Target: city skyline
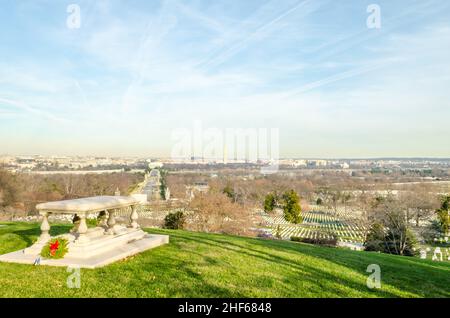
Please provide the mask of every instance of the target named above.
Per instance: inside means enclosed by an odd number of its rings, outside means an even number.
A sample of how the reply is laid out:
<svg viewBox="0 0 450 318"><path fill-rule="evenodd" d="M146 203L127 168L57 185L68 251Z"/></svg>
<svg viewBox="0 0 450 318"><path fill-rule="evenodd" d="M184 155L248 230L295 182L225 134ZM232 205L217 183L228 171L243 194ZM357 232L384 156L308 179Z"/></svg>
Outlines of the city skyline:
<svg viewBox="0 0 450 318"><path fill-rule="evenodd" d="M449 158L450 78L450 24L449 20L450 4L439 1L375 1L381 10L381 28L369 28L367 24L369 1L338 3L326 0L316 1L191 1L127 1L75 1L80 11L79 25L71 26L68 19L74 14L68 7L75 2L62 2L42 1L3 2L0 14L0 123L0 154L17 154L170 157L174 131L181 128L190 129L195 121L202 121L204 128L279 128L279 153L281 158Z"/></svg>
<svg viewBox="0 0 450 318"><path fill-rule="evenodd" d="M128 159L151 160L168 160L201 161L202 159L207 160L216 160L216 162L220 164L223 158L215 157L195 157L193 156L188 158L184 157L158 156L150 155L122 155L124 156L116 155L103 155L89 154L85 155L51 154L48 155L35 153L0 153L0 159L11 158L52 158L56 159L61 158L82 158L119 159ZM434 161L450 161L450 157L388 157L321 157L281 157L277 160L302 160L309 161L322 160L331 161L335 160L340 161L346 161L350 160L361 161L393 160L406 161L410 160L413 161L429 160ZM229 161L235 160L241 162L246 160L242 158L226 159ZM247 159L247 161L252 162L252 161Z"/></svg>

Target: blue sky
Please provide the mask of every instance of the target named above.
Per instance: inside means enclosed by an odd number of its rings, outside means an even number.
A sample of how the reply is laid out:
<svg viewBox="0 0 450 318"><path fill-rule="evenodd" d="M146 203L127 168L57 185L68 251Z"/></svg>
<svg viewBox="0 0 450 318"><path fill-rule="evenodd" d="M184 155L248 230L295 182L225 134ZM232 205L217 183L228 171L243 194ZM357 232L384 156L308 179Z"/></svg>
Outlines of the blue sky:
<svg viewBox="0 0 450 318"><path fill-rule="evenodd" d="M285 157L313 157L450 156L449 136L450 132L450 3L446 1L283 0L133 1L48 1L38 0L20 1L0 0L0 154L52 154L168 156L172 148L171 133L178 128L192 128L194 121L201 121L203 128L280 128L280 156ZM381 29L369 29L366 24L368 4L377 3L381 9ZM67 5L78 4L82 12L80 29L67 28Z"/></svg>

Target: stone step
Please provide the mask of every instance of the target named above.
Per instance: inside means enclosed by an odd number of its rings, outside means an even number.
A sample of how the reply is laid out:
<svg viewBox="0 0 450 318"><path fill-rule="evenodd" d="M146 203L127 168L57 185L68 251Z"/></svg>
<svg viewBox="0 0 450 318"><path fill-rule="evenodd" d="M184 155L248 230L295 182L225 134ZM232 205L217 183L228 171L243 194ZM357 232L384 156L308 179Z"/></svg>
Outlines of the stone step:
<svg viewBox="0 0 450 318"><path fill-rule="evenodd" d="M88 241L82 243L70 241L69 246L69 251L67 255L70 256L84 258L90 257L97 253L101 253L106 252L127 244L134 241L141 239L146 236L145 232L139 229L125 229L119 234L110 235L106 234L99 236L93 238Z"/></svg>
<svg viewBox="0 0 450 318"><path fill-rule="evenodd" d="M69 256L68 254L62 259L41 259L40 265L74 267L93 269L107 265L121 259L127 258L128 257L158 246L169 243L169 236L165 235L160 235L146 234L146 236L142 238L103 252L98 251L93 255L82 258ZM0 256L0 262L7 262L27 264L33 264L38 256L38 254L34 255L26 254L22 250Z"/></svg>

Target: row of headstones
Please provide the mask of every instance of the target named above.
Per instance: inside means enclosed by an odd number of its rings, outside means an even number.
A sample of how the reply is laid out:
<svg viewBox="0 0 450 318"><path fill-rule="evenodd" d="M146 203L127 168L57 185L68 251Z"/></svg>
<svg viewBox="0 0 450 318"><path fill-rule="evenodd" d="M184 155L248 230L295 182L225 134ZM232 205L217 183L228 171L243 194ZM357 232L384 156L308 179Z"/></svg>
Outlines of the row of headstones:
<svg viewBox="0 0 450 318"><path fill-rule="evenodd" d="M340 207L342 206L337 207L336 211L335 210L327 207L314 205L310 205L310 210L314 212L326 212L331 214L335 214L335 212L337 212L338 215L349 216L354 216L357 211L357 210L350 207L344 208L346 207Z"/></svg>
<svg viewBox="0 0 450 318"><path fill-rule="evenodd" d="M319 227L329 229L341 232L341 234L346 234L345 236L351 237L356 239L360 237L360 231L363 229L355 225L333 224L324 224ZM270 226L274 226L274 224L280 224L287 225L290 223L285 220L283 216L268 216L264 215L263 217L265 225ZM327 218L327 216L317 215L314 213L307 212L304 216L305 221L310 222L319 219L323 220ZM292 232L294 232L295 228L299 228L299 226L293 225L292 228Z"/></svg>
<svg viewBox="0 0 450 318"><path fill-rule="evenodd" d="M270 217L265 217L265 226L272 226L275 232L276 228L273 224L283 224L283 232L284 236L288 236L284 233L288 232L291 233L297 233L296 236L302 237L302 235L298 233L305 232L301 226L295 225L289 226L289 222L285 221L282 215L274 218ZM329 225L324 225L319 227L318 229L327 228L335 231L347 237L351 237L355 239L359 239L361 237L359 229L356 227L340 225L333 225L327 224Z"/></svg>
<svg viewBox="0 0 450 318"><path fill-rule="evenodd" d="M444 259L449 260L450 262L450 249L443 248L441 249L440 247L436 247L433 252L432 259L434 261L444 261ZM420 249L420 258L423 259L427 259L427 256L429 252L432 252L432 249L428 247L429 248L424 249Z"/></svg>

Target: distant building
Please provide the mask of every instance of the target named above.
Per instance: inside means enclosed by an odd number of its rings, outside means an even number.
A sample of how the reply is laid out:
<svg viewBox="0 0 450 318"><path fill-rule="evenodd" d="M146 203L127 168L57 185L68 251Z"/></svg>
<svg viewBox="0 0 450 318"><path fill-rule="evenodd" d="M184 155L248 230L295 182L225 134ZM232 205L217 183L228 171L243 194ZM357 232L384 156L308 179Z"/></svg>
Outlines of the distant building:
<svg viewBox="0 0 450 318"><path fill-rule="evenodd" d="M307 162L308 166L315 167L323 167L327 166L327 161L325 160L308 160Z"/></svg>
<svg viewBox="0 0 450 318"><path fill-rule="evenodd" d="M161 168L163 167L163 163L158 161L154 161L156 162L149 162L148 164L148 168L152 170L152 169Z"/></svg>
<svg viewBox="0 0 450 318"><path fill-rule="evenodd" d="M293 162L293 166L296 167L306 167L307 165L307 161L305 160L296 160Z"/></svg>
<svg viewBox="0 0 450 318"><path fill-rule="evenodd" d="M4 156L0 157L0 164L10 164L14 162L16 160L13 157L9 156Z"/></svg>

